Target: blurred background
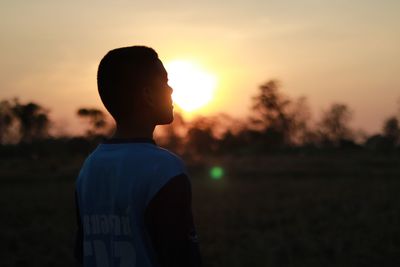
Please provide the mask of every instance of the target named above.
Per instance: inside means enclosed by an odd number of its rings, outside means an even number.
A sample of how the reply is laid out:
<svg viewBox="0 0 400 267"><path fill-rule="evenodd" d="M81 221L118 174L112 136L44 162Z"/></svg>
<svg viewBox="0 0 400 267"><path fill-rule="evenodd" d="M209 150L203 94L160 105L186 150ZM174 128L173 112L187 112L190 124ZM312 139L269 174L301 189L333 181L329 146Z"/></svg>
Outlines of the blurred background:
<svg viewBox="0 0 400 267"><path fill-rule="evenodd" d="M400 51L400 2L392 0L376 1L330 1L324 0L284 1L151 1L144 3L129 1L6 1L0 2L0 183L0 199L2 214L0 240L0 266L74 266L73 249L76 226L73 193L75 180L83 161L104 138L112 135L115 125L101 103L96 87L96 71L101 58L112 48L134 45L146 45L154 48L167 69L173 92L175 121L168 126L157 126L154 137L157 143L183 157L188 167L193 189L193 208L205 266L398 266L400 246Z"/></svg>

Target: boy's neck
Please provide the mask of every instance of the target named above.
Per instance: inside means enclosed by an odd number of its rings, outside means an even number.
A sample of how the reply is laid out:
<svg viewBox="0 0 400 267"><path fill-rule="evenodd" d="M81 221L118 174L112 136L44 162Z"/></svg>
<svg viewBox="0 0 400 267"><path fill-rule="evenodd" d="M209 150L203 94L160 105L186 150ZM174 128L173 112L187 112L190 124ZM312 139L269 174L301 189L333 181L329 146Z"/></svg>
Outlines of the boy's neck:
<svg viewBox="0 0 400 267"><path fill-rule="evenodd" d="M130 138L146 138L153 139L153 134L155 127L154 125L137 124L133 123L127 124L128 123L120 124L117 123L116 130L112 138L117 138L121 139Z"/></svg>

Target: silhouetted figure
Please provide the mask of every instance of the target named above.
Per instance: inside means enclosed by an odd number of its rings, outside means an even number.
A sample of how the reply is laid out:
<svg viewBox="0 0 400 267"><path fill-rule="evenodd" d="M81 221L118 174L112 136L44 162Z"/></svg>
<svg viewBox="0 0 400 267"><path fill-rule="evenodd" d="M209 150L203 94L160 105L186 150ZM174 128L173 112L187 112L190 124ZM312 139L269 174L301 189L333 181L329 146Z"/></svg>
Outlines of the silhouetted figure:
<svg viewBox="0 0 400 267"><path fill-rule="evenodd" d="M98 70L98 88L101 100L116 122L116 130L112 138L106 139L87 157L77 178L75 191L78 223L78 230L75 253L77 260L85 266L135 266L139 267L156 266L186 266L201 266L201 257L191 209L191 185L184 164L180 158L171 152L156 145L153 139L153 132L156 125L168 124L173 122L172 89L167 83L167 73L156 52L151 48L140 46L133 46L112 50L101 60Z"/></svg>

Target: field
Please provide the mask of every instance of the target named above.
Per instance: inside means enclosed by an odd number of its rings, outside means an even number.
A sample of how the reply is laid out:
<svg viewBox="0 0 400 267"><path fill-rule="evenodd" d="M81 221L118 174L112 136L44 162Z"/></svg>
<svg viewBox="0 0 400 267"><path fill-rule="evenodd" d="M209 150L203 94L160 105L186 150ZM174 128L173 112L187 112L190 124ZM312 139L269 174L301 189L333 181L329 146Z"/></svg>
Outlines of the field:
<svg viewBox="0 0 400 267"><path fill-rule="evenodd" d="M306 156L290 155L232 158L209 158L202 166L189 166L192 183L194 216L201 244L204 266L351 266L400 266L400 158L365 154L341 154ZM65 159L1 159L0 166L1 191L0 202L2 213L0 240L1 252L0 266L74 266L72 254L75 226L75 214L73 198L74 181L83 158ZM208 172L213 165L223 166L226 174L219 180L210 179Z"/></svg>

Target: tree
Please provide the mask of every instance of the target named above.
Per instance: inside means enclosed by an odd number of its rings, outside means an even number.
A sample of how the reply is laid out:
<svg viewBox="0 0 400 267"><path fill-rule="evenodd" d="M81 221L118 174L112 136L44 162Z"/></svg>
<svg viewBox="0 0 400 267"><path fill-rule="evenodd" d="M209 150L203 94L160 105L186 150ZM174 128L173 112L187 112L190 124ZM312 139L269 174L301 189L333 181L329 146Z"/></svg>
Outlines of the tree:
<svg viewBox="0 0 400 267"><path fill-rule="evenodd" d="M326 144L330 144L335 146L339 145L341 141L353 139L353 134L348 124L352 118L352 112L346 104L334 103L328 110L323 113L321 121L318 124L318 128L322 143Z"/></svg>
<svg viewBox="0 0 400 267"><path fill-rule="evenodd" d="M187 131L185 142L186 153L194 159L198 159L206 155L217 151L218 147L218 143L213 130L217 127L218 123L215 117L202 117L202 116L193 119L188 126Z"/></svg>
<svg viewBox="0 0 400 267"><path fill-rule="evenodd" d="M400 140L400 130L399 121L396 117L392 116L393 117L389 117L384 123L383 128L383 136L389 140L393 147L397 145Z"/></svg>
<svg viewBox="0 0 400 267"><path fill-rule="evenodd" d="M41 139L49 136L48 132L50 124L50 121L48 117L48 110L47 110L38 104L31 102L26 104L22 104L16 99L13 104L12 109L11 107L12 112L19 123L19 129L21 136L20 141L25 142L31 142L36 139Z"/></svg>
<svg viewBox="0 0 400 267"><path fill-rule="evenodd" d="M253 105L252 109L254 112L254 116L252 119L253 123L264 132L266 137L271 136L274 143L286 144L290 142L290 134L292 119L288 113L288 109L291 103L290 100L279 92L279 83L275 80L270 80L259 87L259 94L253 97Z"/></svg>
<svg viewBox="0 0 400 267"><path fill-rule="evenodd" d="M291 145L292 144L298 144L296 145L314 143L314 135L310 128L311 118L312 120L312 114L306 97L302 96L296 100L291 103L287 117L290 118L289 131L288 135L289 135Z"/></svg>
<svg viewBox="0 0 400 267"><path fill-rule="evenodd" d="M182 154L184 149L183 144L183 140L187 130L186 127L186 122L183 117L178 111L174 111L174 118L173 122L167 125L163 125L157 126L155 133L156 142L169 149L179 154Z"/></svg>
<svg viewBox="0 0 400 267"><path fill-rule="evenodd" d="M15 118L12 109L12 104L9 100L4 100L0 102L0 144L2 144L12 141L9 139L14 139L11 136L12 126L15 121Z"/></svg>
<svg viewBox="0 0 400 267"><path fill-rule="evenodd" d="M399 97L398 102L398 107L397 114L391 116L386 119L383 124L382 129L382 133L374 135L368 138L365 143L365 147L372 150L388 153L393 152L400 143L400 99Z"/></svg>
<svg viewBox="0 0 400 267"><path fill-rule="evenodd" d="M86 132L87 136L92 137L96 135L102 135L106 133L107 123L106 118L104 112L98 109L94 108L81 108L77 110L77 115L82 118L88 121L89 125L89 130L88 128Z"/></svg>

